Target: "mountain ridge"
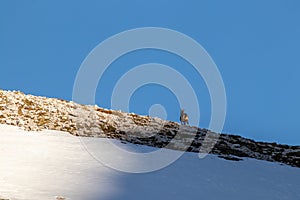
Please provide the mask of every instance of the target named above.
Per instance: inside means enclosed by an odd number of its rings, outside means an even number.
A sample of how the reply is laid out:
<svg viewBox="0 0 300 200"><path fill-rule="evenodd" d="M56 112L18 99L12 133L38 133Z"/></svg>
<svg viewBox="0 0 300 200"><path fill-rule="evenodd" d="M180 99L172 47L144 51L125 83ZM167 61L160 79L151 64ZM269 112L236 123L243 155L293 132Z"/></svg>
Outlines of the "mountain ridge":
<svg viewBox="0 0 300 200"><path fill-rule="evenodd" d="M209 130L196 127L181 125L177 123L147 116L141 116L133 113L129 113L101 108L96 105L82 105L69 101L53 98L49 98L30 95L26 95L19 91L8 91L0 90L0 123L5 124L18 126L28 131L39 131L43 129L65 131L75 136L90 137L105 137L117 139L127 142L161 148L164 147L176 150L180 150L199 153L203 151L208 153L215 154L224 159L237 161L242 160L243 157L247 157L274 162L274 161L296 167L300 167L300 146L293 146L274 143L263 142L259 142L236 135L214 133ZM176 136L180 134L180 137Z"/></svg>

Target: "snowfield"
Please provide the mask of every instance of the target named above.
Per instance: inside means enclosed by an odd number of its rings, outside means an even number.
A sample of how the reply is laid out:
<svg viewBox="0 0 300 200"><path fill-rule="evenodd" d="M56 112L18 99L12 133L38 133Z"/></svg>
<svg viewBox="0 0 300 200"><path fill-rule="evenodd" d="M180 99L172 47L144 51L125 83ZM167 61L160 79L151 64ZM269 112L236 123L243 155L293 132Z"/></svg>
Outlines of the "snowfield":
<svg viewBox="0 0 300 200"><path fill-rule="evenodd" d="M141 174L131 174L117 171L109 168L92 158L82 145L79 138L62 131L52 131L28 132L14 126L0 125L0 198L7 198L11 200L54 200L58 196L74 200L85 200L146 199L178 199L233 200L237 199L248 200L258 199L269 200L300 200L300 168L292 167L277 163L245 158L243 161L230 161L221 159L214 155L210 155L201 160L196 153L186 153L178 160L162 170ZM131 144L125 144L115 141L124 148L132 151L148 151L155 150L155 148ZM93 142L99 146L105 146L105 139L93 138ZM103 151L110 151L109 147ZM121 158L125 161L130 162L125 158Z"/></svg>

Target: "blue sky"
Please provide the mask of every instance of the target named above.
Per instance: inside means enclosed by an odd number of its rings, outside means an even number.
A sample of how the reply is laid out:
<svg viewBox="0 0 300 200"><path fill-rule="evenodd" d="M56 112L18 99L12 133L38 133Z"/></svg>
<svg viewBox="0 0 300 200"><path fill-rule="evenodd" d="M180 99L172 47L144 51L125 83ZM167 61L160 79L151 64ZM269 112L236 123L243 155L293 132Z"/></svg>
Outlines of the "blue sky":
<svg viewBox="0 0 300 200"><path fill-rule="evenodd" d="M26 93L71 100L73 85L78 69L88 53L102 41L115 34L129 29L149 26L169 28L183 33L194 39L206 49L218 67L225 85L227 97L227 114L224 128L224 132L237 134L250 138L263 141L271 141L300 145L299 121L300 105L299 80L300 70L299 50L300 42L300 2L296 0L265 0L241 1L237 0L219 1L162 1L158 0L148 1L36 1L32 0L22 1L2 0L0 4L0 89L20 90ZM202 78L194 74L193 69L183 60L166 52L151 50L145 50L130 53L115 61L107 71L103 79L99 83L96 98L96 103L105 108L110 108L110 96L113 86L120 76L134 66L145 63L154 62L167 64L175 68L188 77L201 100L201 119L200 126L207 127L210 119L210 102L208 92ZM168 113L168 119L178 121L178 103L174 95L165 88L155 85L146 85L135 92L131 99L130 110L140 114L147 114L150 106L157 103L164 105Z"/></svg>

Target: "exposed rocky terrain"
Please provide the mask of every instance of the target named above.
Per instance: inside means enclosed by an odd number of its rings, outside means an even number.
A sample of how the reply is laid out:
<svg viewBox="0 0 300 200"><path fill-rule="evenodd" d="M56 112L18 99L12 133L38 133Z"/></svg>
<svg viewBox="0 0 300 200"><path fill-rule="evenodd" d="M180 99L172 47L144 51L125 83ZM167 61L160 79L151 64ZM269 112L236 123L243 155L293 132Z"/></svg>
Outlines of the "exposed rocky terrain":
<svg viewBox="0 0 300 200"><path fill-rule="evenodd" d="M146 116L141 116L131 113L104 109L97 106L82 105L72 102L53 98L39 97L31 95L26 95L21 92L15 91L6 91L0 90L0 123L5 124L18 126L29 131L38 131L44 129L66 131L75 136L92 137L105 137L119 139L125 142L140 144L157 147L164 147L177 150L186 150L192 152L197 152L217 154L221 158L238 161L244 157L248 157L262 160L279 162L296 167L300 167L300 146L295 146L283 145L274 143L258 142L235 135L221 134L214 133L208 130L195 127L179 125L178 123L163 120Z"/></svg>

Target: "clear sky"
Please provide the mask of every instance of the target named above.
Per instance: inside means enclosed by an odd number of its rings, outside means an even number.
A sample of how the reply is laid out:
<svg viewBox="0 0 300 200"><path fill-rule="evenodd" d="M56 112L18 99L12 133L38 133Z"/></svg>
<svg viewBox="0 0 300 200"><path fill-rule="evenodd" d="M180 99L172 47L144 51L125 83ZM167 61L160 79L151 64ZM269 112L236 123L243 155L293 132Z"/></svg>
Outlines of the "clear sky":
<svg viewBox="0 0 300 200"><path fill-rule="evenodd" d="M227 97L227 114L224 128L224 132L237 134L250 138L262 141L272 141L290 144L300 144L299 120L300 106L299 80L300 70L299 48L300 44L300 0L258 0L246 1L234 0L218 1L214 0L206 1L199 0L191 1L163 1L159 0L147 1L115 1L60 1L56 0L48 1L28 0L24 1L2 0L0 4L0 89L18 90L32 94L71 100L73 85L77 72L82 62L92 49L102 41L115 34L129 29L149 26L169 28L183 33L194 39L206 49L218 67L224 81ZM169 53L155 50L145 50L130 53L116 60L99 83L96 97L96 101L99 106L109 108L111 91L115 83L124 72L137 65L152 62L162 63L174 67L189 78L201 101L201 117L200 126L207 127L210 119L210 101L207 89L201 77L193 76L193 71L185 61ZM134 93L130 102L130 111L142 114L148 114L149 107L154 104L160 104L164 105L168 115L166 119L178 121L178 103L172 93L166 88L156 85L146 85Z"/></svg>

